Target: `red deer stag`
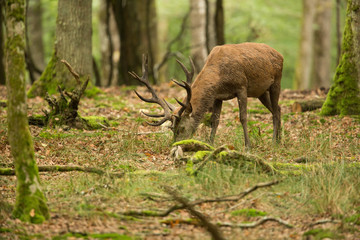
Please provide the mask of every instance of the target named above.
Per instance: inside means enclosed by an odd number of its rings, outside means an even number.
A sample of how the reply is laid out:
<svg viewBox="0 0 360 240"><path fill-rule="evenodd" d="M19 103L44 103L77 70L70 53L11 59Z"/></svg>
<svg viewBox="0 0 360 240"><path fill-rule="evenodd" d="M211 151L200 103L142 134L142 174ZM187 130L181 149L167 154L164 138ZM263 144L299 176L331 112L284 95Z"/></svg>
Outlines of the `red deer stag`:
<svg viewBox="0 0 360 240"><path fill-rule="evenodd" d="M283 64L283 56L277 51L265 44L255 43L243 43L241 44L233 44L218 46L211 51L203 68L193 83L191 83L194 73L194 66L192 62L192 69L190 73L180 61L178 62L185 73L187 80L180 82L172 80L178 85L186 89L187 95L183 103L176 99L181 106L176 109L164 100L159 98L154 90L150 85L148 79L147 64L147 57L144 56L142 70L144 76L140 77L133 72L130 74L144 84L151 93L153 98L145 98L135 91L135 92L140 99L146 102L159 104L164 110L163 114L156 115L144 113L147 117L163 117L160 121L148 123L151 125L158 126L169 120L173 123L171 127L174 134L174 140L177 141L191 137L194 133L203 117L206 112L212 111L210 141L213 142L219 122L222 105L222 101L232 99L236 97L239 105L239 117L243 128L245 141L245 146L250 147L250 142L247 127L247 97L251 97L258 98L267 109L272 113L273 119L273 140L280 140L281 112L278 102L279 98Z"/></svg>

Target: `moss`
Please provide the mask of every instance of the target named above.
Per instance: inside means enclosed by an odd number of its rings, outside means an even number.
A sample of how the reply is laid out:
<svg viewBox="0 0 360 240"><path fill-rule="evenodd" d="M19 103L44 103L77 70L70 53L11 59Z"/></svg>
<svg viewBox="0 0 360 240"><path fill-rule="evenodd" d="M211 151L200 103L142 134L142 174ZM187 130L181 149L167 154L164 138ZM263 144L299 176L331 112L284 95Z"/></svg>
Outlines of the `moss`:
<svg viewBox="0 0 360 240"><path fill-rule="evenodd" d="M109 127L110 126L110 122L109 121L106 117L100 116L89 116L85 117L81 117L82 121L84 121L85 125L88 127L85 127L89 130L100 129L105 127Z"/></svg>
<svg viewBox="0 0 360 240"><path fill-rule="evenodd" d="M234 216L239 216L252 217L265 216L268 214L265 212L254 209L239 209L241 210L236 210L231 212L231 215Z"/></svg>
<svg viewBox="0 0 360 240"><path fill-rule="evenodd" d="M329 229L313 229L304 233L303 236L307 237L312 236L314 237L312 239L316 240L329 239L344 239L344 236L338 234L334 232Z"/></svg>
<svg viewBox="0 0 360 240"><path fill-rule="evenodd" d="M214 149L215 148L210 145L206 143L193 139L187 139L185 140L179 141L172 144L173 148L174 146L187 145L191 145L199 147L200 149L197 150L203 149L214 150Z"/></svg>
<svg viewBox="0 0 360 240"><path fill-rule="evenodd" d="M195 173L193 166L194 168L194 164L192 160L188 160L186 164L186 168L185 170L187 174L191 176L194 175L194 171Z"/></svg>
<svg viewBox="0 0 360 240"><path fill-rule="evenodd" d="M348 4L346 23L343 38L342 50L342 54L340 62L336 70L334 78L334 83L331 87L325 102L321 110L320 114L323 115L338 115L336 114L345 115L360 114L360 90L358 86L358 77L357 60L355 52L354 39L354 35L352 31L351 23L352 19L352 13L351 4Z"/></svg>
<svg viewBox="0 0 360 240"><path fill-rule="evenodd" d="M192 161L196 162L204 160L205 157L211 153L211 151L197 151L191 158Z"/></svg>

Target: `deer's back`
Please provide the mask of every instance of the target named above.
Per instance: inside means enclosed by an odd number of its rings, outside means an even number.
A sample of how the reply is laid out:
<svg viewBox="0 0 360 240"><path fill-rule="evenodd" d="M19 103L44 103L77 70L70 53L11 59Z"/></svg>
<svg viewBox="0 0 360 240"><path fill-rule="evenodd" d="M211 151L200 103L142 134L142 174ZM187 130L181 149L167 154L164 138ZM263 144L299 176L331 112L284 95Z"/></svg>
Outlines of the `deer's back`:
<svg viewBox="0 0 360 240"><path fill-rule="evenodd" d="M224 100L234 98L239 88L246 86L248 97L258 97L264 93L273 84L280 84L281 75L283 63L283 58L281 54L274 49L265 44L257 43L243 43L241 44L233 44L218 46L213 49L209 55L204 67L193 84L194 89L199 88L207 89L220 99Z"/></svg>

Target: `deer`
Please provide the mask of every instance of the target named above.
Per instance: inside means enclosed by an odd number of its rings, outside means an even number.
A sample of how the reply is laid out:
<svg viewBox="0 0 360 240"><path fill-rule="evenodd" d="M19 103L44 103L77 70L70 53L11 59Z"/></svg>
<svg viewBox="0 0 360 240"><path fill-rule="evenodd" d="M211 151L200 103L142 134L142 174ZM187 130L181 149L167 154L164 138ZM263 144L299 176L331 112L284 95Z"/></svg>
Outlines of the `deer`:
<svg viewBox="0 0 360 240"><path fill-rule="evenodd" d="M208 56L204 66L193 82L192 81L194 74L194 64L190 58L191 68L190 72L181 61L176 60L184 72L186 77L186 81L171 80L176 84L186 90L187 95L183 101L174 98L180 106L176 108L165 100L160 98L150 84L148 80L148 64L147 57L143 55L142 74L141 78L134 72L129 72L132 76L146 86L152 97L148 98L142 96L135 89L135 94L143 101L160 105L164 112L160 114L151 114L142 112L145 116L153 118L162 118L160 121L146 122L153 126L159 126L167 121L171 122L171 129L174 135L174 142L184 140L192 137L204 116L208 112L212 112L210 120L211 125L210 142L213 143L219 123L223 100L224 101L236 98L239 106L239 117L243 130L245 147L251 148L247 125L247 97L258 98L263 105L271 112L273 121L273 142L278 142L281 138L280 134L281 122L281 109L278 103L281 89L281 81L283 65L283 57L279 52L267 45L262 43L242 43L238 44L228 44L214 47Z"/></svg>

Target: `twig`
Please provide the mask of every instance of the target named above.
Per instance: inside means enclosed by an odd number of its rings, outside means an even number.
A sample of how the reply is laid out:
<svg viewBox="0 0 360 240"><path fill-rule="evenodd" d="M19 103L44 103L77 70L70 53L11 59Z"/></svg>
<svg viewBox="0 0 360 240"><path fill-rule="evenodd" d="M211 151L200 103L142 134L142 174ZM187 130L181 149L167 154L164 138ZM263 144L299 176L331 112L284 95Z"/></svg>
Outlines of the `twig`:
<svg viewBox="0 0 360 240"><path fill-rule="evenodd" d="M164 190L170 195L178 202L182 204L191 214L201 221L201 222L212 236L213 239L218 240L222 240L226 239L223 236L223 235L218 227L210 222L205 215L204 215L200 212L194 209L192 205L188 202L188 200L179 195L176 190L172 189L168 186L164 186Z"/></svg>
<svg viewBox="0 0 360 240"><path fill-rule="evenodd" d="M235 224L229 223L217 223L217 225L223 227L242 228L254 228L265 223L265 222L272 221L277 222L283 225L288 228L293 228L294 226L283 220L279 218L271 217L265 217L257 221L250 223Z"/></svg>
<svg viewBox="0 0 360 240"><path fill-rule="evenodd" d="M72 67L66 60L62 59L61 62L64 63L72 75L73 75L76 80L79 85L80 83L80 78L79 74L75 72L75 71Z"/></svg>

